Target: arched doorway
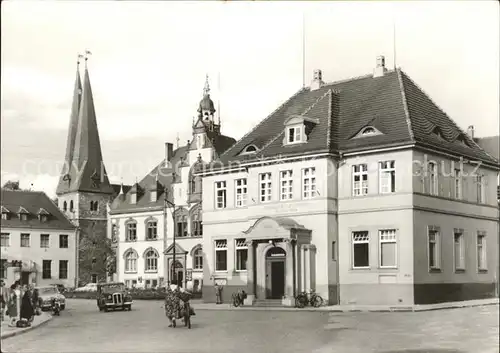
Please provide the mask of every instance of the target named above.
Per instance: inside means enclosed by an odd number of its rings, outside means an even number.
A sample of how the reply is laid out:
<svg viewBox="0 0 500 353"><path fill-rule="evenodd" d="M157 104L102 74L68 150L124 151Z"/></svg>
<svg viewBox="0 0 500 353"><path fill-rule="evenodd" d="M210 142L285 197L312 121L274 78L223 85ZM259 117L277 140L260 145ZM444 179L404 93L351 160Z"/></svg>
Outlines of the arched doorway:
<svg viewBox="0 0 500 353"><path fill-rule="evenodd" d="M175 279L177 282L177 286L182 287L183 286L184 278L183 279L184 271L183 266L181 262L177 260L175 261L176 262L171 264L171 275L170 279L171 281Z"/></svg>
<svg viewBox="0 0 500 353"><path fill-rule="evenodd" d="M284 296L285 292L285 272L286 274L285 266L286 254L285 250L280 247L271 247L266 253L266 299L280 299Z"/></svg>

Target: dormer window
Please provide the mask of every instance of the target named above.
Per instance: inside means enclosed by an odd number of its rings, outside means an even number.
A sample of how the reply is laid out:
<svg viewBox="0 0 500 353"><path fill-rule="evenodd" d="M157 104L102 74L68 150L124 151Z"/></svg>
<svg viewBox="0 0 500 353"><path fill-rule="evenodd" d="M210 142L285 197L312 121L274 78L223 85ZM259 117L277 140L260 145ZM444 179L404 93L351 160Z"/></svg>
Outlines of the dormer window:
<svg viewBox="0 0 500 353"><path fill-rule="evenodd" d="M369 127L365 128L362 132L362 135L372 135L376 134L376 130L375 129L371 127Z"/></svg>
<svg viewBox="0 0 500 353"><path fill-rule="evenodd" d="M295 126L287 129L287 139L288 143L295 143L302 142L302 126Z"/></svg>
<svg viewBox="0 0 500 353"><path fill-rule="evenodd" d="M26 221L28 220L28 216L29 212L23 207L21 206L18 211L19 219L22 221Z"/></svg>
<svg viewBox="0 0 500 353"><path fill-rule="evenodd" d="M382 131L381 133L379 130L372 126L366 126L360 130L353 138L368 137L373 136L382 135Z"/></svg>
<svg viewBox="0 0 500 353"><path fill-rule="evenodd" d="M6 207L2 206L1 207L2 220L8 220L9 218L10 212Z"/></svg>
<svg viewBox="0 0 500 353"><path fill-rule="evenodd" d="M242 154L247 154L256 153L258 149L257 148L255 145L249 145L243 150Z"/></svg>
<svg viewBox="0 0 500 353"><path fill-rule="evenodd" d="M40 208L39 212L38 213L38 217L41 223L48 221L48 216L49 214L44 208Z"/></svg>

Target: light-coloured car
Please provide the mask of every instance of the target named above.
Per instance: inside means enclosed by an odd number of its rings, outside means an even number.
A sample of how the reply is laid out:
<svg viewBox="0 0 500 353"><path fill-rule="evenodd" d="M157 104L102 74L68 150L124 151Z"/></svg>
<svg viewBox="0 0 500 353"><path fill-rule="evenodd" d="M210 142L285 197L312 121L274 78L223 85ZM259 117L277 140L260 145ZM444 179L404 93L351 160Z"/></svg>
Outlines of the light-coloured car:
<svg viewBox="0 0 500 353"><path fill-rule="evenodd" d="M43 310L47 309L51 309L52 305L52 300L55 299L59 301L61 310L64 310L66 305L65 296L61 294L56 286L44 286L35 288L38 290L40 301L41 309Z"/></svg>
<svg viewBox="0 0 500 353"><path fill-rule="evenodd" d="M75 289L75 292L96 292L97 290L97 283L87 283L85 286L81 287Z"/></svg>

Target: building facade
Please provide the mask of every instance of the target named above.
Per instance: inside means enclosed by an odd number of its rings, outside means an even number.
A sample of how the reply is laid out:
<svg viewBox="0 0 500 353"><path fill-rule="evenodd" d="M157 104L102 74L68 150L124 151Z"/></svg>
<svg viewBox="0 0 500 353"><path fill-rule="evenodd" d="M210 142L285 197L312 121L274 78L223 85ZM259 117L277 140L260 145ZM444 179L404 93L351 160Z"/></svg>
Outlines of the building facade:
<svg viewBox="0 0 500 353"><path fill-rule="evenodd" d="M232 138L222 135L220 121L216 121L214 104L210 97L208 79L198 109L198 117L192 123L193 139L183 146L178 146L174 151L173 144L165 143L165 159L127 192L121 192L112 203L109 218L109 233L117 247L117 280L123 282L129 287L142 287L147 288L161 286L175 278L180 285L199 294L203 285L203 271L204 261L202 244L203 230L201 177L195 177L194 172L216 159L236 141Z"/></svg>
<svg viewBox="0 0 500 353"><path fill-rule="evenodd" d="M216 301L212 286L216 283L223 285L223 297L227 302L235 290L244 289L248 294L246 304L272 299L291 306L298 292L314 290L329 304L407 305L494 297L498 265L498 209L496 195L496 183L499 167L498 160L484 151L469 135L462 130L401 70L387 71L383 57L379 57L373 75L327 84L322 81L321 70L315 71L312 85L296 93L221 156L220 160L207 166L199 175L203 175L204 263L204 301Z"/></svg>
<svg viewBox="0 0 500 353"><path fill-rule="evenodd" d="M110 254L107 238L107 204L111 202L117 193L116 186L110 184L103 161L95 111L94 102L87 64L87 59L85 59L85 72L82 86L78 67L75 81L68 133L65 161L56 190L59 208L73 224L79 228L79 266L78 279L81 284L90 282L107 281L107 265Z"/></svg>
<svg viewBox="0 0 500 353"><path fill-rule="evenodd" d="M16 191L1 189L1 277L7 285L11 285L15 280L20 280L22 284L33 284L39 286L58 284L62 284L66 287L76 287L77 259L77 229L64 215L44 192Z"/></svg>

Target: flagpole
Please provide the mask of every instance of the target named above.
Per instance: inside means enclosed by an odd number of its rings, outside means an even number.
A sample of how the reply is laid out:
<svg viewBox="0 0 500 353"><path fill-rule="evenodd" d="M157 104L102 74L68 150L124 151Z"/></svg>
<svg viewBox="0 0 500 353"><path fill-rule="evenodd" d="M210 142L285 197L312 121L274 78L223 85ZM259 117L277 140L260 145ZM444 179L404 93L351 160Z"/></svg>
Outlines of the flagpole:
<svg viewBox="0 0 500 353"><path fill-rule="evenodd" d="M304 89L305 85L305 12L302 12L302 86Z"/></svg>

